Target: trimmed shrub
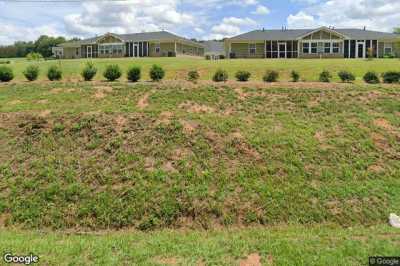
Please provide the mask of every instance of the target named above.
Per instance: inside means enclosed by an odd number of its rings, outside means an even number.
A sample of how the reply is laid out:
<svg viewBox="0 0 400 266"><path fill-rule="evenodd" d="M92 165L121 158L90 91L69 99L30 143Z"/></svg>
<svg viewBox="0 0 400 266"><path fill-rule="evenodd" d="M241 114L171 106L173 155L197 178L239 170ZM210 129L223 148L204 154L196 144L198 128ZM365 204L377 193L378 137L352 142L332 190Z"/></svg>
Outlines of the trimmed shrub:
<svg viewBox="0 0 400 266"><path fill-rule="evenodd" d="M0 66L0 81L2 82L6 82L11 81L14 77L14 76L13 72L11 68L7 66Z"/></svg>
<svg viewBox="0 0 400 266"><path fill-rule="evenodd" d="M165 71L164 70L161 66L157 65L153 65L150 70L149 74L152 81L159 81L163 79L165 75Z"/></svg>
<svg viewBox="0 0 400 266"><path fill-rule="evenodd" d="M43 58L42 54L34 52L31 52L26 55L27 60L32 61L30 60L38 61L43 59Z"/></svg>
<svg viewBox="0 0 400 266"><path fill-rule="evenodd" d="M47 76L50 81L59 80L63 79L62 78L62 72L60 68L58 66L54 65L52 66L50 66L47 73Z"/></svg>
<svg viewBox="0 0 400 266"><path fill-rule="evenodd" d="M127 74L127 79L132 82L136 82L140 80L141 76L141 68L137 66L132 66L132 67L128 69Z"/></svg>
<svg viewBox="0 0 400 266"><path fill-rule="evenodd" d="M218 69L213 76L212 80L215 82L226 82L228 79L228 74L225 70L219 69Z"/></svg>
<svg viewBox="0 0 400 266"><path fill-rule="evenodd" d="M81 75L84 79L86 81L91 81L95 76L97 72L97 69L92 62L87 62L84 68L81 73Z"/></svg>
<svg viewBox="0 0 400 266"><path fill-rule="evenodd" d="M39 74L39 67L35 65L29 65L24 71L23 73L25 77L28 81L33 81L37 79Z"/></svg>
<svg viewBox="0 0 400 266"><path fill-rule="evenodd" d="M251 75L251 73L247 71L242 71L240 70L236 72L235 76L237 80L237 81L241 81L243 82L248 81Z"/></svg>
<svg viewBox="0 0 400 266"><path fill-rule="evenodd" d="M272 70L267 70L263 77L263 81L266 82L276 82L278 80L279 76L279 72Z"/></svg>
<svg viewBox="0 0 400 266"><path fill-rule="evenodd" d="M193 82L197 82L197 81L199 78L200 77L198 71L196 70L191 70L193 71L189 71L188 74L188 80Z"/></svg>
<svg viewBox="0 0 400 266"><path fill-rule="evenodd" d="M368 72L363 76L363 80L367 83L371 84L375 84L380 83L380 81L378 75L374 72L370 71Z"/></svg>
<svg viewBox="0 0 400 266"><path fill-rule="evenodd" d="M292 82L298 82L300 78L300 74L296 71L292 70L294 71L291 71L291 76Z"/></svg>
<svg viewBox="0 0 400 266"><path fill-rule="evenodd" d="M109 81L114 81L121 77L122 73L122 72L119 66L115 64L111 65L108 65L105 70L103 74L104 77Z"/></svg>
<svg viewBox="0 0 400 266"><path fill-rule="evenodd" d="M385 83L399 83L400 81L400 72L390 71L386 72L385 71L382 75L383 81Z"/></svg>
<svg viewBox="0 0 400 266"><path fill-rule="evenodd" d="M319 76L319 81L322 82L330 82L330 80L332 77L332 76L329 71L325 70L321 72Z"/></svg>
<svg viewBox="0 0 400 266"><path fill-rule="evenodd" d="M351 82L355 80L355 77L351 72L343 70L343 71L338 72L338 75L342 82Z"/></svg>

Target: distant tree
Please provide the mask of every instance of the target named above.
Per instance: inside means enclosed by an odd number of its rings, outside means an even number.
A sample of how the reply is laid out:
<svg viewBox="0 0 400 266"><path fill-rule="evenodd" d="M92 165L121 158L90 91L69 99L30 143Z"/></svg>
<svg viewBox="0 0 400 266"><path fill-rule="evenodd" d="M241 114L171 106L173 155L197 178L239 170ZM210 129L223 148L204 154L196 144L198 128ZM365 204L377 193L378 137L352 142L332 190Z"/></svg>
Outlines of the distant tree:
<svg viewBox="0 0 400 266"><path fill-rule="evenodd" d="M393 33L398 34L400 34L400 27L396 27L393 29Z"/></svg>
<svg viewBox="0 0 400 266"><path fill-rule="evenodd" d="M35 52L39 53L43 55L43 57L48 57L52 56L52 47L64 42L66 42L66 39L63 37L53 37L45 35L42 35L34 42Z"/></svg>

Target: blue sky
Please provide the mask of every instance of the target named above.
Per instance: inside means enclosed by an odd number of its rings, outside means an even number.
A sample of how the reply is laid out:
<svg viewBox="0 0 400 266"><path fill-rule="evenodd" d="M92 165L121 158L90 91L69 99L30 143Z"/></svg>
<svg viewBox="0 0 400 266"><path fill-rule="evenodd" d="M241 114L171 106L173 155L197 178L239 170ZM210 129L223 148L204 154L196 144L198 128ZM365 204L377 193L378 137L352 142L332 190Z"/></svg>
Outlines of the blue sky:
<svg viewBox="0 0 400 266"><path fill-rule="evenodd" d="M400 0L144 0L102 1L94 0L74 3L56 2L47 3L15 2L0 0L0 45L9 44L17 40L32 40L43 34L71 37L87 37L107 32L128 33L147 31L154 31L164 29L190 38L207 39L230 37L253 29L270 28L280 28L284 25L290 28L305 28L321 26L352 27L361 28L365 26L369 29L387 31L391 31L393 27L400 26Z"/></svg>

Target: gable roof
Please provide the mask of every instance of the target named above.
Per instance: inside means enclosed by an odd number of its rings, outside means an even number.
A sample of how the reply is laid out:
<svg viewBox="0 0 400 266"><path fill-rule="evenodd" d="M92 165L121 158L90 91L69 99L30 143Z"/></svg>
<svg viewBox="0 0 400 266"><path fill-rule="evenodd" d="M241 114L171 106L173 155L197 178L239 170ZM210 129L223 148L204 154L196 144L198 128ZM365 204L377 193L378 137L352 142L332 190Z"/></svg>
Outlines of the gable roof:
<svg viewBox="0 0 400 266"><path fill-rule="evenodd" d="M344 36L345 38L350 39L396 39L400 38L400 35L395 34L391 33L374 31L359 29L332 29L323 27L315 29L288 29L280 30L276 29L268 30L256 30L241 34L228 39L229 40L243 41L254 40L295 40L301 37L311 33L315 31L322 30L326 29Z"/></svg>
<svg viewBox="0 0 400 266"><path fill-rule="evenodd" d="M125 42L130 41L136 42L143 41L179 41L203 48L205 47L202 44L185 38L166 31L160 31L156 32L145 32L139 33L123 34L119 34L109 33L99 36L78 41L73 42L69 42L61 44L60 46L78 46L86 44L93 44L102 38L107 35L115 36Z"/></svg>

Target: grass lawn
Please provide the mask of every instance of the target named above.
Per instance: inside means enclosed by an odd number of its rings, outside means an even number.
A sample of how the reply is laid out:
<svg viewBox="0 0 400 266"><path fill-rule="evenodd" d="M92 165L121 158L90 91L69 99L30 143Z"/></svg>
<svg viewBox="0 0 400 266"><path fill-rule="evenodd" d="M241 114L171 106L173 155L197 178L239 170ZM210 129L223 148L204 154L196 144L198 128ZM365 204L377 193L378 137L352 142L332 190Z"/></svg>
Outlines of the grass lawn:
<svg viewBox="0 0 400 266"><path fill-rule="evenodd" d="M133 231L107 232L96 234L70 234L59 232L49 232L6 230L0 230L0 248L1 252L10 251L18 255L27 255L31 253L39 256L39 265L262 265L308 265L332 265L368 265L368 256L398 256L400 237L398 230L382 225L374 227L357 227L345 229L326 225L312 226L283 226L241 229L226 229L206 231L165 230L148 233Z"/></svg>
<svg viewBox="0 0 400 266"><path fill-rule="evenodd" d="M101 80L104 67L109 64L119 64L125 71L130 65L137 65L141 66L144 74L144 79L148 79L148 71L152 64L158 64L165 68L167 73L166 79L185 79L188 71L192 69L197 69L200 73L200 78L210 80L214 72L219 68L227 70L232 81L237 70L245 70L250 71L253 75L251 80L260 80L267 69L279 70L281 76L281 80L289 80L290 71L295 70L299 71L301 78L307 81L316 81L320 72L325 69L331 71L334 77L334 80L338 80L337 73L342 70L348 70L354 73L357 77L357 81L361 82L363 74L368 71L375 71L380 73L386 71L395 70L400 71L400 59L375 59L371 61L360 59L323 59L319 60L295 59L286 60L242 59L210 61L200 58L193 58L187 57L183 58L152 58L130 59L126 58L118 59L92 59L100 71L95 79ZM80 73L87 59L77 59L75 60L66 60L42 61L38 63L42 71L40 78L46 79L45 73L50 65L60 63L66 79L73 80L81 80ZM22 73L26 66L33 63L23 59L11 59L11 65L16 75L16 80L24 80Z"/></svg>
<svg viewBox="0 0 400 266"><path fill-rule="evenodd" d="M398 86L308 83L267 85L257 82L217 84L201 82L197 85L181 81L167 81L162 83L144 83L136 84L115 82L6 84L0 86L0 222L6 225L22 225L28 228L86 228L92 230L132 227L143 230L171 227L212 228L216 226L327 223L345 226L372 225L386 222L389 212L400 213L400 130L400 95Z"/></svg>

